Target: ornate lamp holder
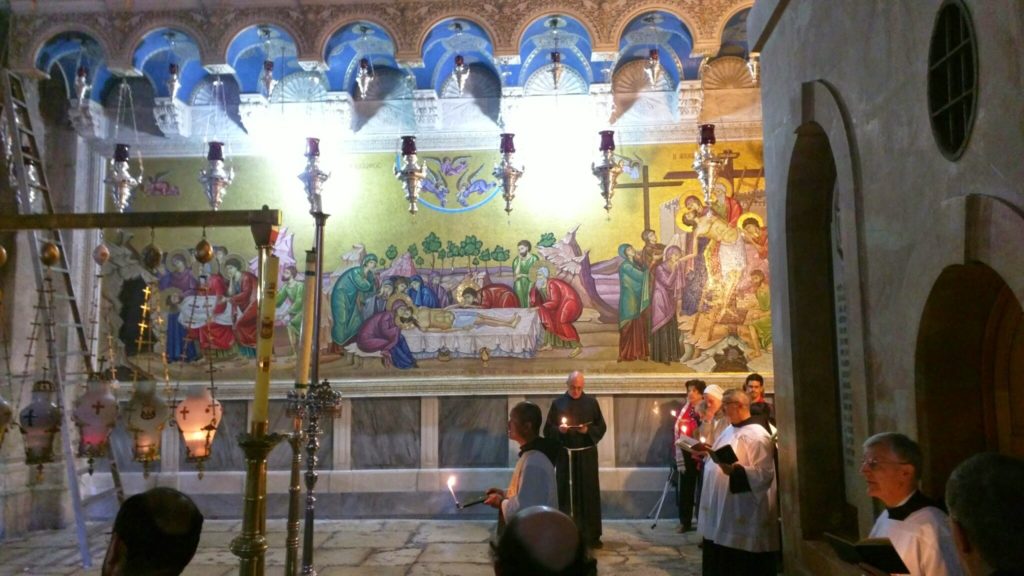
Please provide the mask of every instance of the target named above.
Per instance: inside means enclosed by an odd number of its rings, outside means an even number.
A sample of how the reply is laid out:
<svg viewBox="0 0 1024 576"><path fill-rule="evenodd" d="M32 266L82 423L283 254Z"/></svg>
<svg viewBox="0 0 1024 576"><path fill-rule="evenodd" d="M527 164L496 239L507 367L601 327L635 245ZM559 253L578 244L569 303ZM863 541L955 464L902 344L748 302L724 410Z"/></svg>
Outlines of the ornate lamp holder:
<svg viewBox="0 0 1024 576"><path fill-rule="evenodd" d="M649 50L649 55L645 64L644 69L649 82L653 88L661 78L662 70L660 62L660 55L657 48Z"/></svg>
<svg viewBox="0 0 1024 576"><path fill-rule="evenodd" d="M111 197L119 213L124 213L128 208L135 190L139 185L143 176L141 168L137 176L131 174L129 164L129 144L115 144L114 156L110 162L107 177L103 182L109 186Z"/></svg>
<svg viewBox="0 0 1024 576"><path fill-rule="evenodd" d="M564 72L564 66L561 60L561 53L558 51L552 51L550 54L550 58L552 63L551 72L554 90L558 90L560 81Z"/></svg>
<svg viewBox="0 0 1024 576"><path fill-rule="evenodd" d="M457 90L460 97L463 95L466 83L469 77L470 73L469 67L465 63L464 57L461 55L455 55L455 65L453 73L456 81Z"/></svg>
<svg viewBox="0 0 1024 576"><path fill-rule="evenodd" d="M612 206L611 202L618 179L623 170L620 162L615 157L614 131L605 130L599 132L601 139L599 150L602 154L600 162L592 164L592 173L597 177L602 197L605 201L604 209L610 212Z"/></svg>
<svg viewBox="0 0 1024 576"><path fill-rule="evenodd" d="M424 164L418 162L415 136L402 136L402 144L401 148L402 158L400 167L395 168L395 176L402 184L405 198L409 205L409 213L415 215L418 210L418 201L423 182L427 174Z"/></svg>
<svg viewBox="0 0 1024 576"><path fill-rule="evenodd" d="M268 59L263 62L263 68L260 77L260 83L262 91L262 95L269 100L278 82L274 76L274 62Z"/></svg>
<svg viewBox="0 0 1024 576"><path fill-rule="evenodd" d="M73 420L78 428L80 437L78 456L87 458L89 475L93 474L95 458L104 458L108 456L109 448L109 436L116 423L118 412L117 401L110 389L110 383L101 379L97 373L88 379L86 391L77 401L72 416Z"/></svg>
<svg viewBox="0 0 1024 576"><path fill-rule="evenodd" d="M316 501L315 488L318 478L318 454L323 427L320 418L334 419L341 414L342 394L332 389L327 379L314 383L306 391L294 390L288 392L287 415L305 422L305 430L307 458L307 469L305 474L306 494L305 525L303 542L302 567L302 574L316 574L313 566L315 505Z"/></svg>
<svg viewBox="0 0 1024 576"><path fill-rule="evenodd" d="M175 421L181 433L186 450L186 457L189 462L196 462L198 471L201 480L204 472L204 463L211 454L212 444L222 417L223 411L221 403L212 395L212 386L199 388L188 395L175 409Z"/></svg>
<svg viewBox="0 0 1024 576"><path fill-rule="evenodd" d="M705 206L710 205L712 190L719 171L725 165L725 159L714 153L713 147L716 142L714 124L701 124L699 145L695 153L692 165L704 192Z"/></svg>
<svg viewBox="0 0 1024 576"><path fill-rule="evenodd" d="M26 458L26 464L37 466L37 478L42 478L43 465L53 461L53 439L60 430L61 420L61 412L54 401L55 387L53 382L43 379L35 382L32 389L32 402L22 409L19 416L19 421L24 439Z"/></svg>
<svg viewBox="0 0 1024 576"><path fill-rule="evenodd" d="M516 168L513 164L513 156L515 152L514 141L514 134L510 133L504 133L500 135L500 150L502 157L500 163L495 166L492 173L495 178L499 179L502 190L502 196L505 202L505 212L510 215L512 208L511 204L514 198L519 178L523 175L524 168Z"/></svg>
<svg viewBox="0 0 1024 576"><path fill-rule="evenodd" d="M77 102L80 107L86 107L86 96L92 86L88 80L88 75L89 69L85 66L79 66L76 73L75 86L75 91Z"/></svg>
<svg viewBox="0 0 1024 576"><path fill-rule="evenodd" d="M306 169L297 176L303 183L307 198L310 205L310 214L322 213L322 197L324 184L330 178L331 174L322 170L319 164L320 155L319 138L308 137L305 155L307 159Z"/></svg>
<svg viewBox="0 0 1024 576"><path fill-rule="evenodd" d="M375 77L368 58L361 58L359 64L359 69L356 75L356 83L360 99L364 99L367 97L369 88Z"/></svg>
<svg viewBox="0 0 1024 576"><path fill-rule="evenodd" d="M756 52L751 52L748 57L747 63L747 67L754 85L758 85L760 80L760 55Z"/></svg>
<svg viewBox="0 0 1024 576"><path fill-rule="evenodd" d="M233 167L226 167L223 150L224 142L210 141L207 154L208 166L200 171L199 180L203 188L210 206L214 210L218 210L234 177Z"/></svg>
<svg viewBox="0 0 1024 576"><path fill-rule="evenodd" d="M168 68L168 78L165 83L168 93L169 99L173 101L176 97L177 93L181 86L180 79L180 70L178 64L173 63L169 63Z"/></svg>

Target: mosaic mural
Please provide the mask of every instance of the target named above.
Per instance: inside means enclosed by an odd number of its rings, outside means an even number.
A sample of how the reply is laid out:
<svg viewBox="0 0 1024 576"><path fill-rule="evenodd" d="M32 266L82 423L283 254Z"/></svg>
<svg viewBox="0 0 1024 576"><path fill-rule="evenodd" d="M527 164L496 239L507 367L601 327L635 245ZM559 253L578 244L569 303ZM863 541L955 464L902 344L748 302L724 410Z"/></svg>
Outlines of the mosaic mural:
<svg viewBox="0 0 1024 576"><path fill-rule="evenodd" d="M770 278L760 142L720 142L717 148L728 160L708 205L692 171L693 144L620 147L626 167L608 214L588 165L572 166L541 156L520 155L526 166L511 216L506 214L491 170L499 155L491 151L423 152L429 174L419 214L411 217L392 173L395 156L381 153L322 158L332 172L324 207L329 214L321 295L321 374L327 377L382 378L496 373L553 374L584 365L589 372L771 373ZM123 364L184 380L202 380L212 364L220 379L249 379L256 362L256 253L248 230L240 229L108 230L104 238L113 255L104 268L104 328ZM305 253L312 245L313 225L298 178L303 158L286 165L260 156L231 159L237 175L222 209L281 208L285 217L273 250L280 259L277 321L274 336L274 377L285 381L294 375L303 309L312 302L302 283ZM203 161L191 159L148 159L145 189L134 202L133 210L201 210L206 204L196 178ZM214 247L214 259L205 265L194 260L194 247L204 234ZM151 242L164 253L157 269L146 268L142 254ZM154 329L141 337L137 326L145 313ZM141 307L147 285L153 292L145 312Z"/></svg>

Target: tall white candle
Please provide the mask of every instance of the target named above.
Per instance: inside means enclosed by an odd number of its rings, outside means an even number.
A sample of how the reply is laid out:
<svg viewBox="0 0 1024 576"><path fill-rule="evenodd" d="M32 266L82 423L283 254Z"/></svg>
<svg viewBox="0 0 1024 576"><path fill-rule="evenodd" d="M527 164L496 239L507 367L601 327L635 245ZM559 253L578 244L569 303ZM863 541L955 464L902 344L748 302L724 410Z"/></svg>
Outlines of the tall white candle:
<svg viewBox="0 0 1024 576"><path fill-rule="evenodd" d="M268 418L270 378L270 371L272 358L278 275L279 259L272 255L267 257L263 273L265 287L262 296L257 345L257 365L258 369L255 384L252 422L266 422Z"/></svg>

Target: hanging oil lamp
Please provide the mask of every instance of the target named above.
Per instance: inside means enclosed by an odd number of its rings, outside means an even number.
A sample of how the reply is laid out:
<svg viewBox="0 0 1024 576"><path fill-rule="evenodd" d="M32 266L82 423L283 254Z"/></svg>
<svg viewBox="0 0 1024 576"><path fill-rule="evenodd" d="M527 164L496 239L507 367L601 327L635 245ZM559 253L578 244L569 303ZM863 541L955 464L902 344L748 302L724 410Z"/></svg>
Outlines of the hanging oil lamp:
<svg viewBox="0 0 1024 576"><path fill-rule="evenodd" d="M170 408L157 396L155 380L144 380L136 382L132 396L127 405L124 418L125 426L133 441L132 449L134 460L143 464L144 476L148 477L150 464L160 459L161 436L164 427L170 416Z"/></svg>
<svg viewBox="0 0 1024 576"><path fill-rule="evenodd" d="M592 172L598 179L602 198L606 201L604 209L609 212L612 207L611 202L617 182L617 179L623 170L620 162L615 159L614 152L615 148L614 137L614 131L605 130L599 132L601 139L599 150L602 154L600 162L592 164Z"/></svg>
<svg viewBox="0 0 1024 576"><path fill-rule="evenodd" d="M110 188L111 197L118 212L123 213L127 210L134 192L141 180L142 174L135 176L130 173L129 162L129 144L115 144L114 157L110 162L107 176L104 181Z"/></svg>
<svg viewBox="0 0 1024 576"><path fill-rule="evenodd" d="M109 450L109 436L116 423L118 412L117 401L110 388L110 382L103 380L99 374L93 374L88 378L86 391L77 401L72 417L79 430L80 438L78 456L87 458L88 472L92 475L94 459L107 457Z"/></svg>
<svg viewBox="0 0 1024 576"><path fill-rule="evenodd" d="M552 51L550 55L552 66L550 70L553 83L553 89L557 91L559 87L559 84L564 72L564 66L561 60L561 53L558 51Z"/></svg>
<svg viewBox="0 0 1024 576"><path fill-rule="evenodd" d="M658 49L654 48L649 51L649 55L645 64L644 69L650 85L654 87L661 78L662 68L660 64L660 57Z"/></svg>
<svg viewBox="0 0 1024 576"><path fill-rule="evenodd" d="M415 136L401 136L402 140L401 150L402 156L400 167L395 167L395 175L402 184L410 214L416 215L418 208L418 200L423 181L426 177L426 169L424 163L418 163Z"/></svg>
<svg viewBox="0 0 1024 576"><path fill-rule="evenodd" d="M515 152L514 141L514 134L510 133L504 133L500 135L500 150L502 157L500 163L495 166L493 170L492 175L499 180L502 191L502 196L505 202L505 212L510 215L512 209L511 204L514 198L519 178L523 175L523 168L516 168L513 164L513 156Z"/></svg>
<svg viewBox="0 0 1024 576"><path fill-rule="evenodd" d="M307 159L306 169L297 176L303 183L307 198L311 208L310 214L323 213L322 202L322 196L324 184L330 177L330 173L322 170L319 164L320 154L319 146L320 142L319 138L308 137L305 155Z"/></svg>
<svg viewBox="0 0 1024 576"><path fill-rule="evenodd" d="M233 167L226 167L224 157L223 142L211 141L208 145L208 152L207 157L208 167L200 171L199 179L210 206L214 210L218 210L234 177Z"/></svg>
<svg viewBox="0 0 1024 576"><path fill-rule="evenodd" d="M360 99L364 99L367 97L370 84L374 81L374 74L368 58L361 58L359 62L359 69L356 76L356 82Z"/></svg>
<svg viewBox="0 0 1024 576"><path fill-rule="evenodd" d="M695 153L692 165L704 193L705 205L711 205L711 193L719 171L725 164L725 159L715 153L713 147L716 142L714 124L703 124L699 126L700 134L699 146Z"/></svg>
<svg viewBox="0 0 1024 576"><path fill-rule="evenodd" d="M455 55L455 65L453 73L456 81L457 90L460 97L463 96L465 86L470 74L469 68L465 63L464 57L461 55Z"/></svg>
<svg viewBox="0 0 1024 576"><path fill-rule="evenodd" d="M186 450L186 457L189 462L195 462L198 468L199 478L203 477L204 463L210 456L213 441L223 414L222 404L212 395L212 387L201 387L189 394L175 409L175 420L181 433Z"/></svg>
<svg viewBox="0 0 1024 576"><path fill-rule="evenodd" d="M60 410L54 401L55 387L53 382L42 378L34 383L32 389L32 401L20 411L19 421L24 439L26 458L26 464L37 466L37 477L42 479L43 465L53 461L53 441L55 436L60 429L61 421Z"/></svg>

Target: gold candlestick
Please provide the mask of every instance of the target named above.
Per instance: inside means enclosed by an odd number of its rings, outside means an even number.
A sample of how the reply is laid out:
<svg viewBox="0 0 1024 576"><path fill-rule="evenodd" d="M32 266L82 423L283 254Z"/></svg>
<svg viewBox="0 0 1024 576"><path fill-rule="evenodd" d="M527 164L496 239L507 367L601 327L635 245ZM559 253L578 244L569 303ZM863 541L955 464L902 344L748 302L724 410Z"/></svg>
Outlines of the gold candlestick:
<svg viewBox="0 0 1024 576"><path fill-rule="evenodd" d="M275 433L267 435L268 423L264 422L251 422L251 432L239 434L238 442L246 457L246 480L243 507L243 524L241 534L231 541L230 550L241 559L239 571L240 576L262 576L264 572L265 552L268 546L266 538L262 532L265 513L267 458L269 453L285 436Z"/></svg>

